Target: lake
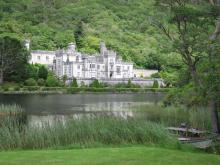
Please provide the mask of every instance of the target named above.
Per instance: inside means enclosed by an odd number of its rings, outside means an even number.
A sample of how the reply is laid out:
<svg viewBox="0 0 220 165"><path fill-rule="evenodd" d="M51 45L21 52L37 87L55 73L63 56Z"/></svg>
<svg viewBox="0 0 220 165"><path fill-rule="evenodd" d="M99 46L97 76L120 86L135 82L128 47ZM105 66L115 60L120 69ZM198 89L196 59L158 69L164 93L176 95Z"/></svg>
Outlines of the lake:
<svg viewBox="0 0 220 165"><path fill-rule="evenodd" d="M134 116L135 114L134 110L141 106L151 104L156 104L161 101L165 94L159 93L146 93L144 94L83 94L65 95L61 94L47 95L35 95L31 94L23 95L16 94L4 95L0 95L0 104L6 104L4 105L12 104L16 104L21 106L26 111L28 115L28 119L29 123L33 124L37 124L43 122L47 122L51 123L57 120L65 120L69 118L76 118L82 116L96 114L109 114L125 118Z"/></svg>

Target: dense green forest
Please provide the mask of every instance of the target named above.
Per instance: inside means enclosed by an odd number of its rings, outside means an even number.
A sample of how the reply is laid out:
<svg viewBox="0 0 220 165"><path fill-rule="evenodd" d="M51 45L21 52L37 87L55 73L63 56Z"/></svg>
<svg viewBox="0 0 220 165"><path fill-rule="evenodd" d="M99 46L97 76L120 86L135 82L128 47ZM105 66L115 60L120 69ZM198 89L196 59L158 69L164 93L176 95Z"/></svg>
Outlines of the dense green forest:
<svg viewBox="0 0 220 165"><path fill-rule="evenodd" d="M31 50L52 50L64 47L70 42L75 42L79 51L92 54L98 51L100 41L105 41L107 46L118 52L123 58L125 60L134 62L137 68L162 69L168 66L179 68L181 65L180 59L177 55L173 59L173 54L165 51L164 47L169 47L168 41L151 23L151 16L159 12L154 6L154 0L81 0L0 0L0 35L8 34L13 35L22 39L29 38L31 39Z"/></svg>

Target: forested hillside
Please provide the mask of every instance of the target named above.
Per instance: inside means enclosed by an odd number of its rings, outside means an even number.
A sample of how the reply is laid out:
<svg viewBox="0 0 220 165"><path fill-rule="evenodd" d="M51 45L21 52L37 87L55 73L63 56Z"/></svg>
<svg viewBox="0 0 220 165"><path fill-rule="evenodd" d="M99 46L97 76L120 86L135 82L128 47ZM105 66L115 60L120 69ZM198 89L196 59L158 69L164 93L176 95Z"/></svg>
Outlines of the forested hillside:
<svg viewBox="0 0 220 165"><path fill-rule="evenodd" d="M100 41L105 41L107 46L117 51L122 56L124 60L135 62L136 66L137 67L153 69L160 69L166 66L174 66L178 67L180 64L177 55L174 59L171 54L163 51L162 47L167 46L167 41L165 37L158 32L156 28L151 25L150 16L158 12L154 7L154 0L0 0L0 35L6 35L4 34L15 35L21 39L30 38L31 40L31 48L34 50L38 49L45 50L53 50L60 47L64 47L70 42L76 42L78 50L88 53L94 53L98 51Z"/></svg>

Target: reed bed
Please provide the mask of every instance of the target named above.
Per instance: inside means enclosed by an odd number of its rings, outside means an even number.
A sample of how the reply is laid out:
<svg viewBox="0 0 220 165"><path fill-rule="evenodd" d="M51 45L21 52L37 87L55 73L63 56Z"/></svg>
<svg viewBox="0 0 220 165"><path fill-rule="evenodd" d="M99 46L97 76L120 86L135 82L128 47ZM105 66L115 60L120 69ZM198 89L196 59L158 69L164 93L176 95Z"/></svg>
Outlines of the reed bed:
<svg viewBox="0 0 220 165"><path fill-rule="evenodd" d="M140 106L136 108L136 112L141 116L147 120L159 123L165 126L179 126L182 124L180 123L185 123L190 127L196 128L200 129L211 130L211 118L210 111L208 108L202 107L189 108L185 107L178 107L172 106L166 107L159 105L143 105L145 106Z"/></svg>
<svg viewBox="0 0 220 165"><path fill-rule="evenodd" d="M164 127L160 125L146 120L142 118L132 118L126 119L118 118L110 116L94 116L92 117L84 117L76 119L67 120L66 122L58 121L53 124L45 123L38 125L33 126L23 123L22 125L19 120L18 120L13 117L8 120L3 120L2 119L3 123L0 127L0 150L28 149L35 149L54 148L58 147L79 146L79 147L94 146L97 144L104 145L116 145L139 144L158 145L160 146L177 148L180 146L178 142L173 138L172 138ZM20 111L20 107L14 106L7 107L8 110L16 108Z"/></svg>
<svg viewBox="0 0 220 165"><path fill-rule="evenodd" d="M39 125L31 125L27 123L27 116L22 108L16 105L8 106L1 105L0 108L0 112L10 114L17 114L15 115L4 115L0 117L1 122L0 127L0 150L31 149L60 148L90 147L110 145L110 146L129 145L155 145L170 148L182 148L183 146L174 138L169 134L165 127L168 126L176 126L183 122L187 122L192 126L198 128L207 128L210 124L208 113L209 113L206 109L194 110L189 110L173 107L166 108L161 106L149 105L143 107L141 106L136 109L137 116L125 118L115 117L111 115L95 115L71 119L64 122L59 120L52 124L44 122Z"/></svg>

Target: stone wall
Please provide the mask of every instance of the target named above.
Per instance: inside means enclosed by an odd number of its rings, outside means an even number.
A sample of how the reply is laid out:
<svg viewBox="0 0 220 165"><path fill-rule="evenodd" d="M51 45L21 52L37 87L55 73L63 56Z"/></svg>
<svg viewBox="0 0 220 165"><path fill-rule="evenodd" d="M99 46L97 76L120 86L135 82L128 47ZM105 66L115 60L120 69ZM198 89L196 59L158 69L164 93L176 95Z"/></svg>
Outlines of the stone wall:
<svg viewBox="0 0 220 165"><path fill-rule="evenodd" d="M165 86L164 81L161 79L130 79L131 81L131 83L139 85L142 87L152 87L155 80L158 81L160 87ZM99 79L98 78L99 82L104 83L111 85L115 85L121 83L128 83L129 79ZM79 85L83 83L82 82L86 85L92 84L91 83L95 80L93 79L77 79L77 82ZM71 83L72 80L68 80L68 84Z"/></svg>

